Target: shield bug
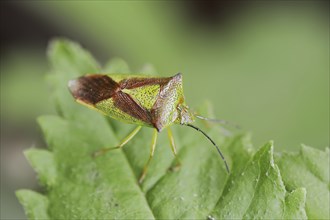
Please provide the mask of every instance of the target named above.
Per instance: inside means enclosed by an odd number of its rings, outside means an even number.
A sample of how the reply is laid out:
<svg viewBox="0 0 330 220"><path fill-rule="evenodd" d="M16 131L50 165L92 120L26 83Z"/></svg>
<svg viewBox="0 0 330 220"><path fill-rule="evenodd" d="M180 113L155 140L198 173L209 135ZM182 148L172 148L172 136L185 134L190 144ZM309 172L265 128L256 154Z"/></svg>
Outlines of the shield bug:
<svg viewBox="0 0 330 220"><path fill-rule="evenodd" d="M224 162L228 173L229 169L226 160L216 144L207 134L193 124L195 117L206 120L210 119L195 114L191 112L185 102L182 84L182 74L179 73L171 77L158 77L143 75L111 74L107 75L101 74L96 74L86 75L69 81L68 86L71 93L77 102L91 108L99 111L106 115L123 122L139 125L115 147L104 148L94 153L95 157L114 149L120 149L138 133L142 126L154 128L149 159L145 165L139 180L140 184L145 176L150 162L154 154L158 132L166 128L170 142L171 149L175 157L178 161L176 148L170 125L177 124L188 126L202 133L215 147Z"/></svg>

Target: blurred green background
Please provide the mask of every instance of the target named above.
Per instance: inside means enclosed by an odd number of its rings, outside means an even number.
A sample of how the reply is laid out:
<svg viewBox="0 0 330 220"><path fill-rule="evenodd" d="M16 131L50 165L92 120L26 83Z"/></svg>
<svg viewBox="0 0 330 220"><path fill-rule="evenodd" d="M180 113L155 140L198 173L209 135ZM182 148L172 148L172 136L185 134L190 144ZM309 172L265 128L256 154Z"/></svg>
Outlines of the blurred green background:
<svg viewBox="0 0 330 220"><path fill-rule="evenodd" d="M15 219L24 218L24 213L13 192L19 188L31 188L38 190L34 173L24 158L22 151L31 146L44 146L35 118L41 114L54 113L53 107L50 101L49 89L45 81L47 70L46 46L50 39L57 36L65 37L78 42L88 50L103 64L110 58L120 57L127 61L133 72L139 72L145 64L152 63L161 76L169 76L179 72L184 73L184 87L187 101L192 108L196 108L207 99L212 102L216 117L237 123L246 131L251 131L253 135L253 142L256 147L271 139L275 141L276 150L296 151L301 143L322 149L329 144L329 18L327 2L281 1L271 3L227 1L110 1L1 1L1 116L1 219Z"/></svg>

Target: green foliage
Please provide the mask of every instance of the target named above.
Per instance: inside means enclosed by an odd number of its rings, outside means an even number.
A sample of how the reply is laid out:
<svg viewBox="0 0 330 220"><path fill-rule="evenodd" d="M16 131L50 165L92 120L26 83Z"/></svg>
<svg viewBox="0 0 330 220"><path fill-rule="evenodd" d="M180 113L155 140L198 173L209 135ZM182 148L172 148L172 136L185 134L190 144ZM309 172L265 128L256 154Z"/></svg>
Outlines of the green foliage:
<svg viewBox="0 0 330 220"><path fill-rule="evenodd" d="M280 153L274 162L272 141L255 151L248 135L239 135L232 137L221 136L217 128L206 125L207 133L219 143L230 164L231 170L230 176L226 172L223 163L216 152L204 138L190 129L174 125L174 134L178 147L179 156L182 161L181 169L174 172L168 170L174 161L166 134L160 134L154 159L151 163L149 172L142 185L137 184L137 180L148 157L152 129L145 128L122 150L114 151L95 159L90 156L92 152L103 147L116 145L121 137L133 127L110 120L93 111L75 103L67 88L67 81L82 74L99 72L114 73L129 72L128 64L119 59L111 60L102 71L92 56L75 43L64 40L57 40L52 42L49 52L52 68L49 80L54 88L53 98L58 110L58 116L42 116L38 120L50 150L29 149L25 155L37 173L41 183L46 187L45 196L29 190L19 190L16 194L30 219L203 219L242 218L275 219L329 218L329 149L324 152L304 146L299 154ZM154 72L153 67L147 67L148 71Z"/></svg>
<svg viewBox="0 0 330 220"><path fill-rule="evenodd" d="M23 206L25 210L26 214L29 219L42 219L44 220L49 219L47 212L49 201L46 196L40 194L30 190L17 190L16 195Z"/></svg>
<svg viewBox="0 0 330 220"><path fill-rule="evenodd" d="M327 148L325 152L314 149L303 145L299 153L283 153L277 157L277 161L278 165L282 171L282 177L286 187L290 191L299 187L303 187L307 189L306 208L307 215L312 219L329 219L329 211L330 197L329 190L330 186L329 181L329 148Z"/></svg>

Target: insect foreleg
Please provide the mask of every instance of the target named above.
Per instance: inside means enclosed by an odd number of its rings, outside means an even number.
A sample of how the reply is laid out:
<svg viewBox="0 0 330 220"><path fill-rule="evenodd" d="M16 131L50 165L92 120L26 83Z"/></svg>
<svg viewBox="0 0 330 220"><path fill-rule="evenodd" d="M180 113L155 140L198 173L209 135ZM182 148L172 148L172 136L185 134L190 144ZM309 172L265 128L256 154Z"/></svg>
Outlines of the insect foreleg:
<svg viewBox="0 0 330 220"><path fill-rule="evenodd" d="M172 131L169 126L167 129L167 131L168 137L170 141L170 143L171 149L175 157L176 163L173 167L170 168L171 171L174 171L179 169L181 165L181 163L178 157L177 152L177 151L174 139L172 132Z"/></svg>
<svg viewBox="0 0 330 220"><path fill-rule="evenodd" d="M139 126L137 127L127 136L118 144L119 145L115 147L103 148L93 153L93 157L101 156L102 155L111 150L118 149L122 148L125 144L129 142L140 130L143 127Z"/></svg>
<svg viewBox="0 0 330 220"><path fill-rule="evenodd" d="M139 179L139 180L140 185L143 181L145 177L147 172L148 166L153 157L156 145L157 140L158 132L155 128L154 130L153 137L152 136L152 141L151 145L149 158L146 164L145 165L141 175Z"/></svg>

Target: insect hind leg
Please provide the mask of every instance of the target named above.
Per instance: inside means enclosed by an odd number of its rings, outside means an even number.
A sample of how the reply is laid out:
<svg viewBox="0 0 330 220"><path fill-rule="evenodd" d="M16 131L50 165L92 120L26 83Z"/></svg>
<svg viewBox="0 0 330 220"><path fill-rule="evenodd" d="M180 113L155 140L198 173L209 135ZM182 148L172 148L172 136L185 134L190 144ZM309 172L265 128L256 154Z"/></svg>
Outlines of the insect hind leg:
<svg viewBox="0 0 330 220"><path fill-rule="evenodd" d="M152 141L151 145L149 158L143 169L142 173L138 181L141 184L143 181L146 175L148 167L153 157L155 151L156 145L157 140L158 132L155 128L154 130L153 137L152 136Z"/></svg>
<svg viewBox="0 0 330 220"><path fill-rule="evenodd" d="M175 143L173 134L171 129L168 126L167 131L168 137L170 141L170 146L173 153L175 157L175 165L170 167L169 170L172 171L177 171L181 166L181 162L177 154L177 151Z"/></svg>
<svg viewBox="0 0 330 220"><path fill-rule="evenodd" d="M115 147L103 148L99 150L94 152L92 155L93 157L97 157L103 155L109 151L117 149L121 149L123 147L139 132L142 127L140 126L138 126Z"/></svg>

